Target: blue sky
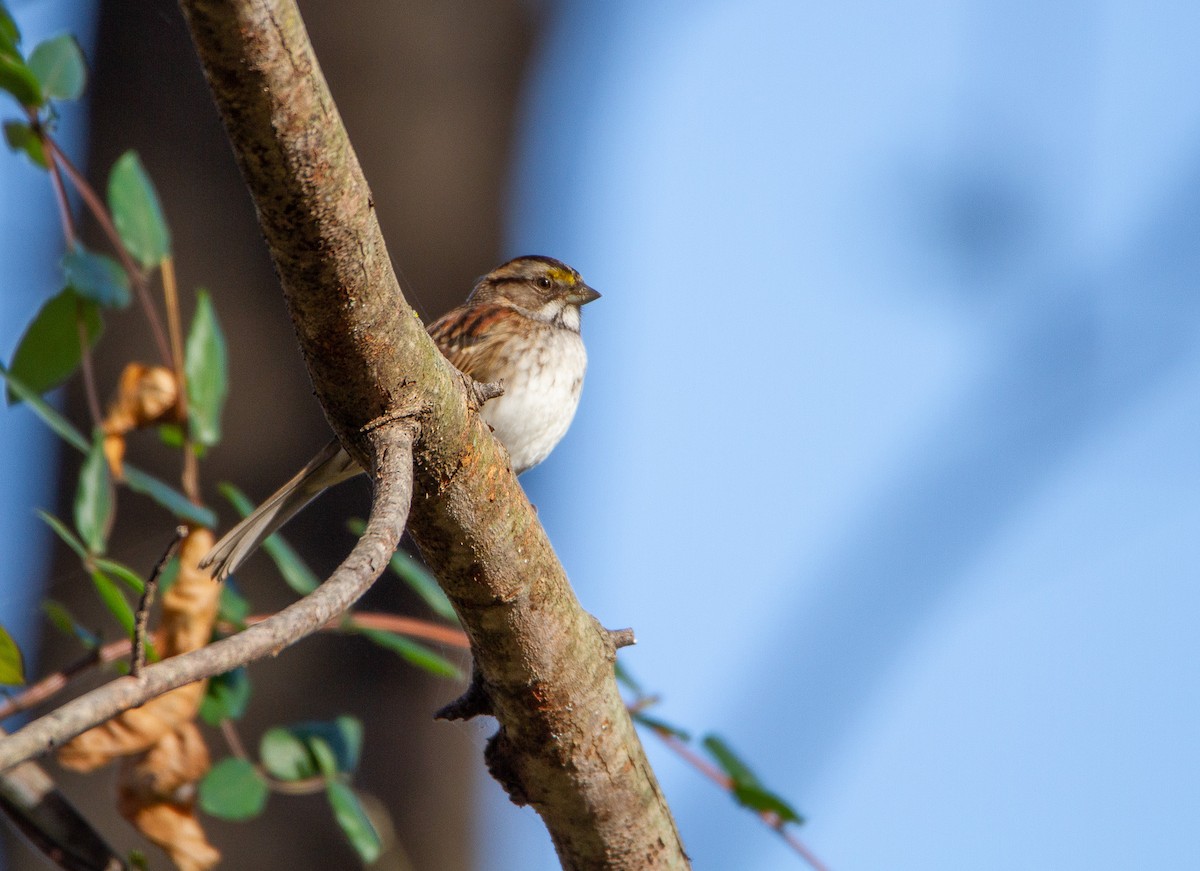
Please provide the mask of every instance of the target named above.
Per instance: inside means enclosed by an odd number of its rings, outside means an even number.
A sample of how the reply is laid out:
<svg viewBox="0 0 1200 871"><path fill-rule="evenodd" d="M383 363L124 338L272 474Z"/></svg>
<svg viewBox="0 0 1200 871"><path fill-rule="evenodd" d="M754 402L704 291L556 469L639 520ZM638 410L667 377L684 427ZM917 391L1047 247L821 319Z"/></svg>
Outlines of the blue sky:
<svg viewBox="0 0 1200 871"><path fill-rule="evenodd" d="M1200 10L1192 4L961 2L821 6L780 2L616 4L562 3L527 95L522 156L513 184L511 253L545 250L572 262L606 297L586 312L592 367L578 419L553 459L524 479L586 605L608 625L634 625L641 643L622 658L643 682L665 694L664 717L694 729L719 731L810 817L803 838L833 869L1197 868L1200 858L1189 824L1198 798L1196 642L1200 403L1200 58ZM647 739L697 868L784 869L801 864L759 826ZM534 821L493 802L487 867L556 867ZM511 853L495 853L496 832L511 833Z"/></svg>

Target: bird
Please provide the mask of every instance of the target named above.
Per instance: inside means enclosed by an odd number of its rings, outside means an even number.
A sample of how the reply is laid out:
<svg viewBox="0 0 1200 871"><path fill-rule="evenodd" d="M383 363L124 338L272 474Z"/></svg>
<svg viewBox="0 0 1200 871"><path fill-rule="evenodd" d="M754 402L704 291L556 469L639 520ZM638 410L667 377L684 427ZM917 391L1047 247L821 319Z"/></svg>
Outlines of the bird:
<svg viewBox="0 0 1200 871"><path fill-rule="evenodd" d="M519 475L544 461L568 430L579 404L588 357L581 336L581 307L601 297L575 269L552 257L533 255L511 259L478 280L466 301L429 325L427 331L443 355L459 370L478 382L500 384L504 392L486 402L479 413L508 452L514 472ZM228 577L252 554L259 544L326 489L364 472L335 439L269 498L223 536L200 562L217 581Z"/></svg>

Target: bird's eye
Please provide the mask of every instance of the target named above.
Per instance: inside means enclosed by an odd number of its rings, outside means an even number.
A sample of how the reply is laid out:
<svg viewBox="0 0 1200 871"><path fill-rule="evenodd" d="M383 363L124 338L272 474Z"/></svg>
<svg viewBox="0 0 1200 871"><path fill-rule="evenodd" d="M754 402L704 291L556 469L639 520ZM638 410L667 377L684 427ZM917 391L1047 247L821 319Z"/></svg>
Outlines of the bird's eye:
<svg viewBox="0 0 1200 871"><path fill-rule="evenodd" d="M546 276L542 276L537 279L537 284L540 288L549 290L552 284L550 279Z"/></svg>

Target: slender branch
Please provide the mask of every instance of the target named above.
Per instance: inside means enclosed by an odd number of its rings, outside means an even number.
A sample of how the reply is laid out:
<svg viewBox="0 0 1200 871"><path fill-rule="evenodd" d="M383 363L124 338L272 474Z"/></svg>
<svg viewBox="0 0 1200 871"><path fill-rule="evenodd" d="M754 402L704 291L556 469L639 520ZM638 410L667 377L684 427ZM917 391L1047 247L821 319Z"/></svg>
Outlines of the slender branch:
<svg viewBox="0 0 1200 871"><path fill-rule="evenodd" d="M70 248L78 237L65 189L57 156L51 149L47 154L49 166L49 172L58 208L64 236ZM43 136L43 148L45 148Z"/></svg>
<svg viewBox="0 0 1200 871"><path fill-rule="evenodd" d="M100 404L86 323L83 314L82 302L77 302L75 316L80 352L81 365L87 403L93 427L98 426L102 418L102 412ZM58 209L64 237L69 249L74 247L78 235L67 196L57 155L53 150L46 149L45 143L48 138L41 130L36 118L36 113L30 111L34 127L40 133L49 166L49 173Z"/></svg>
<svg viewBox="0 0 1200 871"><path fill-rule="evenodd" d="M75 318L80 349L81 368L89 412L93 428L99 426L103 416L99 398L87 327L83 312L83 300L76 298L75 313Z"/></svg>
<svg viewBox="0 0 1200 871"><path fill-rule="evenodd" d="M149 613L157 587L159 578L166 565L175 553L188 532L187 526L181 525L176 527L173 538L154 567L150 576L146 581L135 616L135 628L133 644L133 653L130 666L130 674L135 678L140 677L145 666L147 631Z"/></svg>
<svg viewBox="0 0 1200 871"><path fill-rule="evenodd" d="M240 633L193 652L170 658L146 668L140 678L122 677L65 704L0 741L0 771L60 746L67 740L125 710L141 704L169 690L228 671L265 656L273 655L324 626L364 594L384 570L403 530L412 494L411 458L412 432L409 426L399 424L373 430L368 437L368 447L375 459L375 493L365 533L331 577L310 595Z"/></svg>

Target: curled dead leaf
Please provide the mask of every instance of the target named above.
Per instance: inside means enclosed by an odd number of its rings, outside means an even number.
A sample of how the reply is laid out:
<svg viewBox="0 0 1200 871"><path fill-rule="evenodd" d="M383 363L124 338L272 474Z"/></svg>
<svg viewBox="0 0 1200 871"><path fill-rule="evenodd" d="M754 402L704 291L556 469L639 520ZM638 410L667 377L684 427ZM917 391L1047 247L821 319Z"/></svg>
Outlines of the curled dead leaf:
<svg viewBox="0 0 1200 871"><path fill-rule="evenodd" d="M167 734L144 755L125 759L121 766L118 784L118 808L120 813L146 837L167 852L180 871L206 871L216 866L222 855L208 841L195 813L197 784L211 765L208 750L196 726L188 721Z"/></svg>
<svg viewBox="0 0 1200 871"><path fill-rule="evenodd" d="M121 480L123 458L125 451L125 435L131 431L172 419L178 407L179 387L175 375L171 370L161 366L149 366L135 362L126 365L119 380L115 399L109 406L102 427L105 434L104 452L114 478Z"/></svg>
<svg viewBox="0 0 1200 871"><path fill-rule="evenodd" d="M204 693L205 682L196 682L170 691L81 734L63 746L58 753L59 762L66 767L80 771L91 771L119 757L146 752L167 735L195 718ZM198 561L212 547L214 539L210 530L198 528L189 531L180 549L180 570L176 582L163 597L160 627L156 634L156 647L164 658L199 649L210 640L219 602L220 585L212 580L207 571L199 569Z"/></svg>

